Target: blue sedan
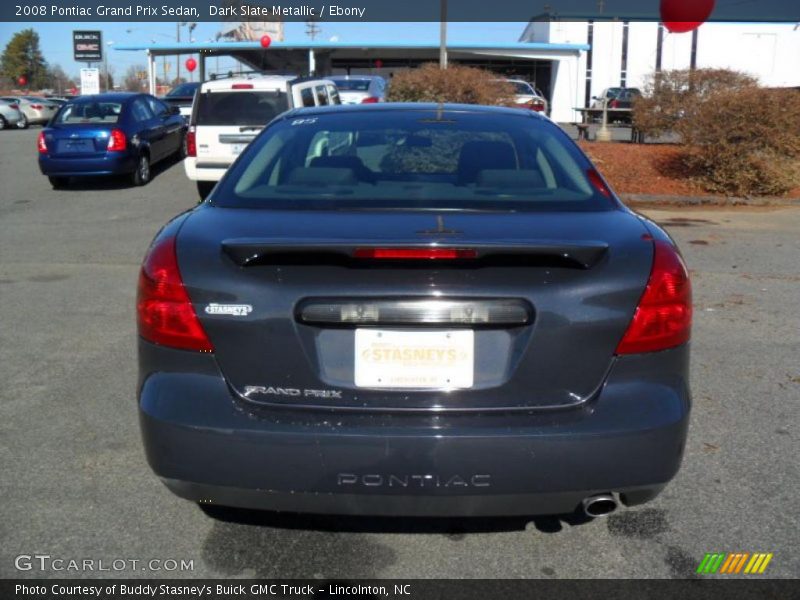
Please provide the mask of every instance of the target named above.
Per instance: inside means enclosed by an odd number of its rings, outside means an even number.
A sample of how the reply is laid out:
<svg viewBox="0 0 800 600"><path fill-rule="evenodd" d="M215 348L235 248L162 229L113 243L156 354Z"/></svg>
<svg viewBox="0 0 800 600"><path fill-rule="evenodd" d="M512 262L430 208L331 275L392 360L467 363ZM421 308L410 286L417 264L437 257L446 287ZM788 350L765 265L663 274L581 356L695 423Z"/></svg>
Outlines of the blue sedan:
<svg viewBox="0 0 800 600"><path fill-rule="evenodd" d="M64 105L40 134L38 140L39 164L41 172L48 177L53 188L65 187L72 176L128 175L134 185L145 185L151 178L151 166L162 160L184 152L186 125L177 108L172 108L152 95L133 93L109 93L77 98Z"/></svg>

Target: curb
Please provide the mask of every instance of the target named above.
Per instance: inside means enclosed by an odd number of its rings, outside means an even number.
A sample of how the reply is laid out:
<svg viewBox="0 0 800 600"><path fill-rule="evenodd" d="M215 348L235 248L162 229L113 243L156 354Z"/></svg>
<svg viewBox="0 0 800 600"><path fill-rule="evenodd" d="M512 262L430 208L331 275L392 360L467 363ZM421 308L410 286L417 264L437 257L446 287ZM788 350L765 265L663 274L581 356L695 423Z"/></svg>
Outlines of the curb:
<svg viewBox="0 0 800 600"><path fill-rule="evenodd" d="M722 206L726 207L745 206L759 207L778 206L800 206L800 198L790 198L770 197L756 198L709 196L683 196L636 194L618 194L625 204L631 206L642 206L653 207L658 205L663 206Z"/></svg>

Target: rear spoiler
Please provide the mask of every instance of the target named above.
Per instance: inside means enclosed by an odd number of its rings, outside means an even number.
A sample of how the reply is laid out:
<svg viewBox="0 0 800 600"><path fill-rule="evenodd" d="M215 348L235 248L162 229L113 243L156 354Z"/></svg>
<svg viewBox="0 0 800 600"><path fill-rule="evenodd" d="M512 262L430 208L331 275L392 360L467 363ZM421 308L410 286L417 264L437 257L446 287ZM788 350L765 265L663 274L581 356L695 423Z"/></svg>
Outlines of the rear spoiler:
<svg viewBox="0 0 800 600"><path fill-rule="evenodd" d="M396 242L370 239L349 241L333 240L300 240L280 238L272 239L237 238L222 241L222 251L237 264L243 267L267 264L277 264L283 261L313 263L312 258L318 260L325 257L330 261L342 262L387 259L406 262L411 259L442 258L461 263L491 262L498 265L545 265L584 269L590 269L603 259L608 251L608 243L595 241L565 242L552 241L524 242L511 240L499 242L472 242L465 240L449 240L445 243Z"/></svg>

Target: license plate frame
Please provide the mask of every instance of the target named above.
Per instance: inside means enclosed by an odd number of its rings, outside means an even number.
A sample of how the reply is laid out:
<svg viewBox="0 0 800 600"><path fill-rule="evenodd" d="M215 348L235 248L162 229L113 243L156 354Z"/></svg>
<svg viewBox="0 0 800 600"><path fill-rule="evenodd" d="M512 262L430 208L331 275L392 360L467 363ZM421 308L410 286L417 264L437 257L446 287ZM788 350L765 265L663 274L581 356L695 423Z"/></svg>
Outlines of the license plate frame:
<svg viewBox="0 0 800 600"><path fill-rule="evenodd" d="M360 328L355 330L354 353L354 380L356 387L391 389L470 389L474 383L475 338L473 330L466 329L454 330L416 331L385 329Z"/></svg>

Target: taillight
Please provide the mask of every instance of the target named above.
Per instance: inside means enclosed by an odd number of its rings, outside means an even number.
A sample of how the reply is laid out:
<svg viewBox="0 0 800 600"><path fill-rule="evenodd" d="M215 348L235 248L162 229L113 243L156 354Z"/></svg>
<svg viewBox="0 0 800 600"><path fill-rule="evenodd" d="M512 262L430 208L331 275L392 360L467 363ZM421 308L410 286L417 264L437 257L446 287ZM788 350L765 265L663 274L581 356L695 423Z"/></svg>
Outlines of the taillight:
<svg viewBox="0 0 800 600"><path fill-rule="evenodd" d="M361 102L362 104L377 103L378 103L380 98L376 97L369 96L364 98Z"/></svg>
<svg viewBox="0 0 800 600"><path fill-rule="evenodd" d="M48 151L44 132L43 131L39 133L37 143L38 152L45 155Z"/></svg>
<svg viewBox="0 0 800 600"><path fill-rule="evenodd" d="M611 199L611 190L603 179L596 170L592 168L587 171L587 176L589 180L596 190L606 197Z"/></svg>
<svg viewBox="0 0 800 600"><path fill-rule="evenodd" d="M177 262L175 237L168 237L157 242L150 250L142 266L138 282L137 314L138 332L141 337L156 344L182 349L204 352L213 352L213 347L198 319L181 277Z"/></svg>
<svg viewBox="0 0 800 600"><path fill-rule="evenodd" d="M10 109L19 110L19 105L15 103L11 104L9 104Z"/></svg>
<svg viewBox="0 0 800 600"><path fill-rule="evenodd" d="M197 157L196 136L196 130L194 126L189 128L186 134L185 140L186 146L186 152L187 156L192 157Z"/></svg>
<svg viewBox="0 0 800 600"><path fill-rule="evenodd" d="M531 110L538 112L544 111L546 105L540 100L532 100L527 103L527 107Z"/></svg>
<svg viewBox="0 0 800 600"><path fill-rule="evenodd" d="M126 148L126 137L123 131L119 129L113 129L110 133L107 149L109 151L124 151Z"/></svg>
<svg viewBox="0 0 800 600"><path fill-rule="evenodd" d="M626 332L616 350L616 354L633 354L665 350L686 343L690 338L692 311L691 286L686 266L674 247L668 242L657 239L654 243L654 258L649 280Z"/></svg>
<svg viewBox="0 0 800 600"><path fill-rule="evenodd" d="M42 110L43 108L44 107L40 104L31 104L31 108L34 110Z"/></svg>
<svg viewBox="0 0 800 600"><path fill-rule="evenodd" d="M357 248L354 253L354 258L369 259L419 260L444 260L473 259L478 255L474 249L464 248Z"/></svg>
<svg viewBox="0 0 800 600"><path fill-rule="evenodd" d="M616 100L612 100L609 104L609 108L610 108L614 109L619 107L619 102Z"/></svg>

